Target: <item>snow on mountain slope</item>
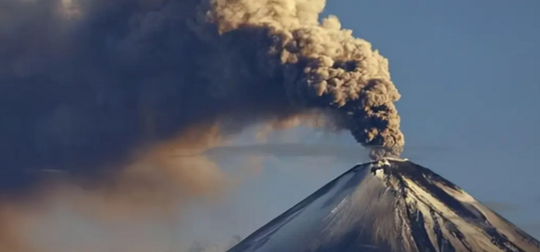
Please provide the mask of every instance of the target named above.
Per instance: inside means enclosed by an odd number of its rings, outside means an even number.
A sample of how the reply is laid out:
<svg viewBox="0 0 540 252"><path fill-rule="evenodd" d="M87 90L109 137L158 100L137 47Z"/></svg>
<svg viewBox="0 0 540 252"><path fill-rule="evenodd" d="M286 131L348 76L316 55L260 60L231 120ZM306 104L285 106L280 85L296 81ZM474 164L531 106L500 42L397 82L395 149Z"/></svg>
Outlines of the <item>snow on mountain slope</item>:
<svg viewBox="0 0 540 252"><path fill-rule="evenodd" d="M228 252L323 252L420 251L438 251L442 252L459 251L493 251L540 252L540 242L474 199L460 188L428 169L406 160L386 159L379 161L358 165L326 185L242 241Z"/></svg>

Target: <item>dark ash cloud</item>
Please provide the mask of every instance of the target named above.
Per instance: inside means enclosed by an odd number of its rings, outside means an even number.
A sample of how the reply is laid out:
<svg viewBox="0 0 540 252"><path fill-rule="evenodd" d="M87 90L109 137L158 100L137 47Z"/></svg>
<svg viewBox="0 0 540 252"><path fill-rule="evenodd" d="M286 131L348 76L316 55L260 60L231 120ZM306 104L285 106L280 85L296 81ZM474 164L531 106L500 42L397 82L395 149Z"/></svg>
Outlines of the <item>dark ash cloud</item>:
<svg viewBox="0 0 540 252"><path fill-rule="evenodd" d="M390 79L387 61L365 41L353 37L350 31L342 29L337 17L329 17L319 24L318 17L324 6L324 1L273 1L261 6L259 2L224 0L43 0L39 1L3 0L0 4L0 192L0 208L25 201L60 181L100 194L115 194L114 200L128 198L142 204L152 205L156 195L148 192L174 191L166 199L177 199L215 189L223 179L216 165L202 157L170 158L172 154L200 152L221 144L221 140L241 131L244 127L256 122L268 123L296 118L308 119L314 115L330 120L335 127L349 130L360 143L368 147L388 147L393 154L399 154L405 141L399 127L400 118L393 103L401 97ZM377 150L372 155L387 153ZM63 176L50 176L52 171Z"/></svg>

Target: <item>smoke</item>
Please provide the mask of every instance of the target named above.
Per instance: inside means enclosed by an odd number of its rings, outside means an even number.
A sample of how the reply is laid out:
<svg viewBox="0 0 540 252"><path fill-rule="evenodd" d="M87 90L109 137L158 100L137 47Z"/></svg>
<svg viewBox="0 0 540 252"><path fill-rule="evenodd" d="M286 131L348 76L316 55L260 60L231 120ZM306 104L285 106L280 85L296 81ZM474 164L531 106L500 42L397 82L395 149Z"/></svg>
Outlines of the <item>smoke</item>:
<svg viewBox="0 0 540 252"><path fill-rule="evenodd" d="M280 122L294 122L349 130L362 146L373 148L372 157L383 155L398 155L405 141L399 128L400 118L393 103L401 97L390 79L387 61L364 40L353 37L350 30L342 29L338 19L332 15L319 23L318 18L325 5L325 0L6 0L0 2L0 156L0 205L19 205L39 193L58 192L58 188L76 187L89 194L80 201L96 198L142 211L149 207L163 207L171 203L214 194L231 183L214 162L203 156L181 155L199 152L220 145L249 125L260 123L283 126ZM0 246L15 248L20 244L7 224L0 227ZM12 220L11 215L0 212L0 221ZM96 201L91 204L76 204L93 207Z"/></svg>

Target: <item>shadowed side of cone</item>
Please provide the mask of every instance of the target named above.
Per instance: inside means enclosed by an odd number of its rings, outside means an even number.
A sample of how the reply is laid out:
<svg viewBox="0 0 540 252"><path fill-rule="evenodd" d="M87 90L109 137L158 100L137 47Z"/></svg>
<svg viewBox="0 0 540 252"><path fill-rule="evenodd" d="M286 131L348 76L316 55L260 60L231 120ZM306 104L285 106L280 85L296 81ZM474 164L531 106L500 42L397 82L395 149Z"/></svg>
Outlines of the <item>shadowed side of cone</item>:
<svg viewBox="0 0 540 252"><path fill-rule="evenodd" d="M249 236L228 252L269 252L273 251L290 252L315 252L392 251L512 251L535 252L540 251L540 242L479 202L456 185L426 168L409 161L389 159L358 165L332 181L278 217Z"/></svg>

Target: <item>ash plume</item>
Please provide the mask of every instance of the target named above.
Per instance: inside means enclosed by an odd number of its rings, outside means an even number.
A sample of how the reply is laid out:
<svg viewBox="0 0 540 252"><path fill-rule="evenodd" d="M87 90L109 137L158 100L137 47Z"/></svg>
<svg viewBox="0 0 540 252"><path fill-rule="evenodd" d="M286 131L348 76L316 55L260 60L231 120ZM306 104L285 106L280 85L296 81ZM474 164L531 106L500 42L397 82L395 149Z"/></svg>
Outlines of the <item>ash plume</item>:
<svg viewBox="0 0 540 252"><path fill-rule="evenodd" d="M313 117L324 118L337 128L349 130L359 143L373 149L372 157L383 155L398 155L404 143L403 135L399 129L400 118L393 103L401 97L390 78L387 61L364 40L353 37L350 30L342 29L339 20L333 16L317 21L325 5L323 0L40 0L33 1L4 0L0 4L0 205L18 202L57 181L44 174L45 170L59 171L63 180L99 194L112 194L143 205L165 190L164 201L201 195L228 182L213 163L203 157L171 162L165 154L182 152L193 153L215 146L253 123L270 123L301 118L308 121ZM135 175L141 169L154 175ZM148 195L148 188L155 189L156 194ZM3 243L9 235L3 235L0 239Z"/></svg>

